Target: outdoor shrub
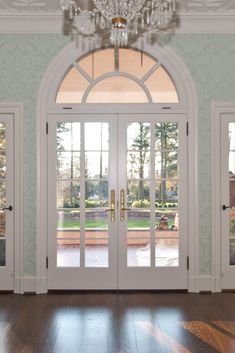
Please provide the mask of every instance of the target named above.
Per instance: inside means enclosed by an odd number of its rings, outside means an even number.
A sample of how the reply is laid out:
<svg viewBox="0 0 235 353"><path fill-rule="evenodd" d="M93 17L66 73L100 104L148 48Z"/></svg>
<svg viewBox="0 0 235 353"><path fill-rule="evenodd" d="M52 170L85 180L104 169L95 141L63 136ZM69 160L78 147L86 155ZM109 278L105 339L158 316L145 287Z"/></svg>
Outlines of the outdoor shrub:
<svg viewBox="0 0 235 353"><path fill-rule="evenodd" d="M132 207L135 208L149 208L150 206L150 202L148 200L144 199L145 200L136 200L132 202Z"/></svg>

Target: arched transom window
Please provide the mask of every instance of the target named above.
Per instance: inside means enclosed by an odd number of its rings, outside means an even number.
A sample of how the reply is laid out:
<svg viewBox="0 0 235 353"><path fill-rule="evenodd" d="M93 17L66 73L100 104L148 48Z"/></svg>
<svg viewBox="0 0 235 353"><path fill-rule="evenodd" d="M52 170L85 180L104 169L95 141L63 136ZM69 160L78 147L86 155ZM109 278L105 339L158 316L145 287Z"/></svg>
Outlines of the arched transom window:
<svg viewBox="0 0 235 353"><path fill-rule="evenodd" d="M69 103L73 104L80 103L179 103L179 97L174 82L165 68L161 63L144 52L133 49L117 49L110 48L95 51L77 60L69 69L63 79L58 90L56 98L56 103Z"/></svg>

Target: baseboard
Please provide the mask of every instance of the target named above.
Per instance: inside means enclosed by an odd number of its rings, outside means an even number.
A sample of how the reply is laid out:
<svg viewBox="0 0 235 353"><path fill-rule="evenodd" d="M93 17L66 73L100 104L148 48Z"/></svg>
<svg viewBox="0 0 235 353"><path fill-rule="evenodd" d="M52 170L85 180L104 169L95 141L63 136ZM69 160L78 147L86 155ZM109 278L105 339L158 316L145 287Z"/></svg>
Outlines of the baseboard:
<svg viewBox="0 0 235 353"><path fill-rule="evenodd" d="M198 278L194 277L189 277L189 282L188 291L191 293L199 293L208 292L212 293L221 292L221 281L220 277L213 277L210 275L200 275ZM25 277L23 278L15 278L15 288L14 292L20 294L29 293L33 293L38 294L47 293L47 277L41 277L38 278L34 277Z"/></svg>
<svg viewBox="0 0 235 353"><path fill-rule="evenodd" d="M198 290L200 293L207 292L212 292L212 279L211 275L200 275L198 281Z"/></svg>
<svg viewBox="0 0 235 353"><path fill-rule="evenodd" d="M220 277L214 277L210 275L201 275L198 277L189 277L188 292L193 293L203 293L207 292L212 293L221 292L221 281Z"/></svg>
<svg viewBox="0 0 235 353"><path fill-rule="evenodd" d="M188 292L191 293L197 293L199 292L198 285L198 278L190 276L189 275L188 282Z"/></svg>
<svg viewBox="0 0 235 353"><path fill-rule="evenodd" d="M37 281L36 293L39 294L47 293L48 289L47 288L47 278L45 277L39 277L38 276Z"/></svg>
<svg viewBox="0 0 235 353"><path fill-rule="evenodd" d="M210 275L200 275L199 278L198 285L199 291L200 293L205 292L210 292L212 293L221 292L221 281L220 277L214 277Z"/></svg>
<svg viewBox="0 0 235 353"><path fill-rule="evenodd" d="M36 277L24 277L23 280L23 293L27 294L28 293L35 293L36 295L36 286L37 284Z"/></svg>
<svg viewBox="0 0 235 353"><path fill-rule="evenodd" d="M47 293L47 278L45 277L38 278L31 276L27 276L22 278L19 277L15 278L14 287L14 293L19 294L38 294Z"/></svg>
<svg viewBox="0 0 235 353"><path fill-rule="evenodd" d="M212 291L213 293L220 292L222 291L221 286L221 277L217 276L218 277L212 277Z"/></svg>
<svg viewBox="0 0 235 353"><path fill-rule="evenodd" d="M22 278L18 277L15 277L14 286L14 293L19 294L23 294L24 292L23 287L22 283L23 284Z"/></svg>

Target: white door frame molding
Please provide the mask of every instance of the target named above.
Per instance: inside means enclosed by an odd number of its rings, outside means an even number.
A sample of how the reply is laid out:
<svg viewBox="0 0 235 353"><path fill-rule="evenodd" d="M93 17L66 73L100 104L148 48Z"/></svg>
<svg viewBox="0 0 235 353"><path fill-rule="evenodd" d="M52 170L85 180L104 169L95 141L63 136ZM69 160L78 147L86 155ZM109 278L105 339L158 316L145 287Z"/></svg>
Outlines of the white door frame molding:
<svg viewBox="0 0 235 353"><path fill-rule="evenodd" d="M211 110L211 202L212 206L211 221L211 251L212 257L211 262L211 266L212 292L219 292L222 290L221 285L221 265L222 267L221 258L221 187L220 189L221 181L221 145L220 141L221 137L221 120L223 114L235 114L235 103L221 103L213 102Z"/></svg>
<svg viewBox="0 0 235 353"><path fill-rule="evenodd" d="M13 142L14 164L14 208L14 269L13 277L14 275L14 293L22 294L24 292L23 285L24 274L23 261L24 248L23 231L23 164L23 105L20 103L0 103L0 114L9 114L13 115L13 119L14 129L13 133L14 138Z"/></svg>
<svg viewBox="0 0 235 353"><path fill-rule="evenodd" d="M73 62L78 58L92 50L100 48L101 44L97 37L87 43L77 44L71 43L64 48L53 60L45 72L38 92L37 109L37 236L36 243L37 255L37 264L36 293L47 293L47 271L46 267L47 247L47 143L46 126L48 113L53 114L60 114L65 112L62 107L55 104L56 93L59 85L64 75ZM188 117L189 127L189 137L190 141L188 149L188 194L190 198L189 217L188 222L189 246L188 250L189 260L188 289L191 293L200 291L199 284L199 248L198 225L198 117L198 102L196 90L191 76L183 62L175 53L171 48L154 45L154 47L140 39L133 47L146 52L162 62L172 77L181 95L182 103L171 109L171 113L186 113ZM139 113L143 112L148 113L154 112L164 114L164 107L168 104L128 104L127 106L115 104L102 105L103 113ZM91 105L81 104L76 105L66 104L65 107L69 106L71 112L87 113L91 114L97 112L97 107L95 104Z"/></svg>

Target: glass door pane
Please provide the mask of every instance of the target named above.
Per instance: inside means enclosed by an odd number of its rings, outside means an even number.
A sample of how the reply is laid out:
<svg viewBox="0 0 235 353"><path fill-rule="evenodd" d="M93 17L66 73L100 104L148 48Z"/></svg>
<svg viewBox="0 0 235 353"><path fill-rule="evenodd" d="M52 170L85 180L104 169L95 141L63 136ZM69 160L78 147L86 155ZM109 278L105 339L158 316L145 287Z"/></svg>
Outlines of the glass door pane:
<svg viewBox="0 0 235 353"><path fill-rule="evenodd" d="M109 267L109 214L106 210L109 204L109 187L108 183L109 177L109 124L102 122L90 122L85 124L85 267Z"/></svg>
<svg viewBox="0 0 235 353"><path fill-rule="evenodd" d="M151 263L150 252L150 124L142 122L127 123L127 153L126 157L127 165L127 207L131 209L126 212L127 224L127 267L149 267Z"/></svg>
<svg viewBox="0 0 235 353"><path fill-rule="evenodd" d="M155 125L155 244L156 248L155 253L155 266L163 267L178 266L179 262L179 202L178 183L179 176L178 159L178 148L179 144L178 139L178 123L159 123Z"/></svg>
<svg viewBox="0 0 235 353"><path fill-rule="evenodd" d="M58 122L57 125L57 267L80 267L80 156L81 152L80 141L80 123L76 122Z"/></svg>
<svg viewBox="0 0 235 353"><path fill-rule="evenodd" d="M229 204L231 208L229 212L229 258L230 256L229 262L230 266L235 266L235 123L230 121L229 126L229 156L228 161L229 183Z"/></svg>
<svg viewBox="0 0 235 353"><path fill-rule="evenodd" d="M6 148L6 124L4 123L0 123L0 211L0 263L0 267L5 267L6 265L6 212L2 210L4 209L2 208L6 207L6 191L7 181Z"/></svg>

